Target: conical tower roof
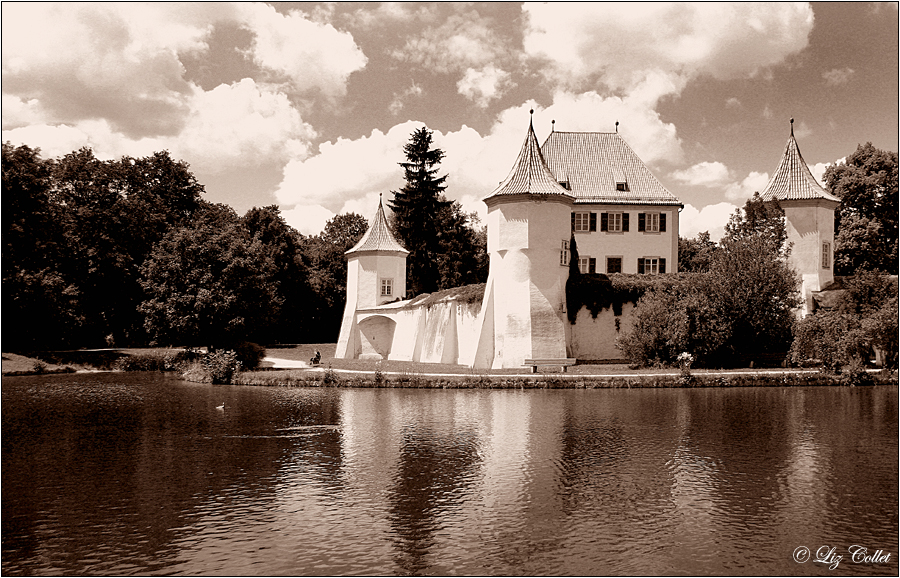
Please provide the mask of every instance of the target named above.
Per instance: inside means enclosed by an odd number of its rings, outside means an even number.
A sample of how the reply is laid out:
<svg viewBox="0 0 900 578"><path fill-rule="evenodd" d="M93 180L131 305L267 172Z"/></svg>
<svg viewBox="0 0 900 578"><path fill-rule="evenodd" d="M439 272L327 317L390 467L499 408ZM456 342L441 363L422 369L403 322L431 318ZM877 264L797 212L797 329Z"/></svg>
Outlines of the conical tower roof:
<svg viewBox="0 0 900 578"><path fill-rule="evenodd" d="M484 198L484 202L501 196L527 194L548 195L554 195L574 200L575 196L569 191L558 183L548 168L544 160L533 130L533 123L530 122L526 137L516 161L509 175L491 194Z"/></svg>
<svg viewBox="0 0 900 578"><path fill-rule="evenodd" d="M373 251L401 253L406 256L410 252L403 248L394 238L388 226L382 204L381 198L379 198L379 205L375 216L371 224L368 229L356 245L344 253L348 255L355 253L368 252Z"/></svg>
<svg viewBox="0 0 900 578"><path fill-rule="evenodd" d="M803 159L793 133L793 119L791 119L791 133L786 145L784 153L778 166L761 195L762 201L772 201L809 200L824 199L840 203L840 199L827 192L813 175Z"/></svg>

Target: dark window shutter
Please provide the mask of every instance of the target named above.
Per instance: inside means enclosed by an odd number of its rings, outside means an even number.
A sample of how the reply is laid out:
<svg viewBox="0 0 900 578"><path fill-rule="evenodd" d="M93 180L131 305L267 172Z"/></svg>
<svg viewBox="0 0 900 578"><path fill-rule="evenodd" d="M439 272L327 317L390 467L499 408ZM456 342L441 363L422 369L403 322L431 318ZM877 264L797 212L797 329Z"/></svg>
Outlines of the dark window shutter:
<svg viewBox="0 0 900 578"><path fill-rule="evenodd" d="M622 231L624 232L628 232L629 230L629 213L626 212L622 214Z"/></svg>
<svg viewBox="0 0 900 578"><path fill-rule="evenodd" d="M596 232L597 230L597 217L596 213L592 212L590 213L589 226L589 231L592 232Z"/></svg>
<svg viewBox="0 0 900 578"><path fill-rule="evenodd" d="M574 231L575 229L576 220L576 216L575 212L572 212L571 215L571 231Z"/></svg>
<svg viewBox="0 0 900 578"><path fill-rule="evenodd" d="M638 213L638 231L640 232L644 232L646 228L646 218L645 213Z"/></svg>
<svg viewBox="0 0 900 578"><path fill-rule="evenodd" d="M589 258L589 273L596 273L596 258Z"/></svg>
<svg viewBox="0 0 900 578"><path fill-rule="evenodd" d="M603 212L605 213L601 213L601 221L600 230L603 232L608 231L608 213Z"/></svg>
<svg viewBox="0 0 900 578"><path fill-rule="evenodd" d="M659 273L661 274L666 273L666 259L664 258L660 258L659 261Z"/></svg>
<svg viewBox="0 0 900 578"><path fill-rule="evenodd" d="M639 258L638 261L638 268L637 273L639 274L643 274L644 272L644 258Z"/></svg>
<svg viewBox="0 0 900 578"><path fill-rule="evenodd" d="M661 232L665 232L666 230L666 213L662 212L659 215L659 231Z"/></svg>

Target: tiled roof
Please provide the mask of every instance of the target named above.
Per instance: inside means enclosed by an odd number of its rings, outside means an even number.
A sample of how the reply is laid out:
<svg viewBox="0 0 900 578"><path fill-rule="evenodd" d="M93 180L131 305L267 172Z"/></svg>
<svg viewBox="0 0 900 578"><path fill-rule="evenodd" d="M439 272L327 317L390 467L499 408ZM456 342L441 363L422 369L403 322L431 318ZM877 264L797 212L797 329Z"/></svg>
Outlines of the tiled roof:
<svg viewBox="0 0 900 578"><path fill-rule="evenodd" d="M761 197L764 201L805 200L823 199L840 202L838 198L828 193L813 175L803 159L791 128L791 134L780 162L775 172L762 192Z"/></svg>
<svg viewBox="0 0 900 578"><path fill-rule="evenodd" d="M553 131L540 149L550 171L558 181L567 181L576 198L576 203L599 203L681 205L680 201L659 182L637 155L617 133L581 132L565 132ZM626 191L617 190L617 183L624 182Z"/></svg>
<svg viewBox="0 0 900 578"><path fill-rule="evenodd" d="M556 195L571 199L575 196L559 184L557 180L548 169L543 158L534 133L532 124L529 124L527 135L514 166L505 180L489 195L484 200L486 201L497 196L507 195L526 194Z"/></svg>
<svg viewBox="0 0 900 578"><path fill-rule="evenodd" d="M344 253L348 255L353 253L369 251L386 251L399 252L405 254L409 254L394 238L387 224L381 200L379 198L379 205L375 216L370 226L358 243L352 248Z"/></svg>

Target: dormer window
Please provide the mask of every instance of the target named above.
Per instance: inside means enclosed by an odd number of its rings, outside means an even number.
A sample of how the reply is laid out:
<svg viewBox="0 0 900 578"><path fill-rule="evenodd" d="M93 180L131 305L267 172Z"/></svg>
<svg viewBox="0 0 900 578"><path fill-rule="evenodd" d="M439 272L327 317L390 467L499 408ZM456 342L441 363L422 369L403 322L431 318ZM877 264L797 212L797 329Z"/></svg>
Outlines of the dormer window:
<svg viewBox="0 0 900 578"><path fill-rule="evenodd" d="M559 181L559 184L564 188L567 190L571 190L570 185L571 184L567 181Z"/></svg>
<svg viewBox="0 0 900 578"><path fill-rule="evenodd" d="M616 190L619 191L626 191L628 190L627 183L623 181L616 183Z"/></svg>

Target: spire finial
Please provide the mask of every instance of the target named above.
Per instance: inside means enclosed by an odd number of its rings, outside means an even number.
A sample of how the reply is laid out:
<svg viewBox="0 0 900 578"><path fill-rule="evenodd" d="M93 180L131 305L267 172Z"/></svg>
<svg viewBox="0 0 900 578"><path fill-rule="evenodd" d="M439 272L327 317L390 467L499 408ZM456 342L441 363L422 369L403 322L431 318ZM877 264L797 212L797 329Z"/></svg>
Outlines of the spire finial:
<svg viewBox="0 0 900 578"><path fill-rule="evenodd" d="M551 121L551 132L554 132L555 130L555 119Z"/></svg>
<svg viewBox="0 0 900 578"><path fill-rule="evenodd" d="M791 130L791 136L794 136L793 126L794 122L794 118L792 117L790 118Z"/></svg>
<svg viewBox="0 0 900 578"><path fill-rule="evenodd" d="M619 121L616 121L615 124L615 130L617 134L618 132Z"/></svg>

